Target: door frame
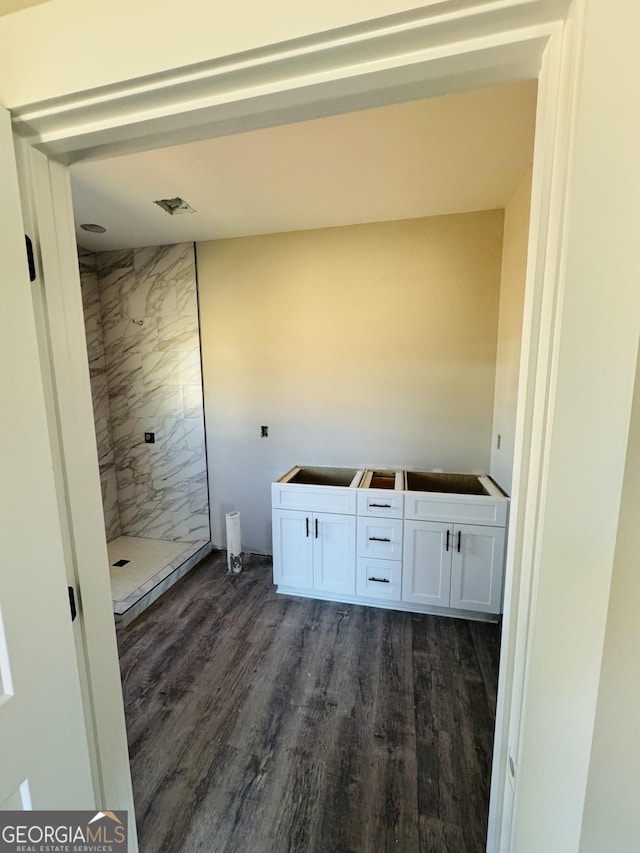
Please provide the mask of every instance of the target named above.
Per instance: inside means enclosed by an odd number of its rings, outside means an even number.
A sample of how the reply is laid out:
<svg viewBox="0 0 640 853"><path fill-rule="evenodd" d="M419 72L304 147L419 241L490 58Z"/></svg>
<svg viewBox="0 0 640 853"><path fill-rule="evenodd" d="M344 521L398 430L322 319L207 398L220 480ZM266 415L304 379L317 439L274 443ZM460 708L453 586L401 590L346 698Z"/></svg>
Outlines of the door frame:
<svg viewBox="0 0 640 853"><path fill-rule="evenodd" d="M135 853L138 848L118 654L113 617L95 430L68 168L44 155L18 138L15 144L24 228L32 238L35 251L36 279L31 286L38 340L60 525L68 585L75 588L77 616L74 622L74 637L96 807L129 812L129 849Z"/></svg>
<svg viewBox="0 0 640 853"><path fill-rule="evenodd" d="M421 97L445 94L499 81L538 77L539 83L528 260L518 404L514 478L505 581L505 613L491 793L488 851L508 850L515 802L508 772L510 757L516 766L536 581L539 570L538 550L545 493L545 457L550 437L554 358L559 333L558 306L561 301L563 248L565 239L564 199L570 156L577 81L580 73L582 1L505 0L495 4L430 4L410 15L402 14L198 65L174 70L12 110L15 128L25 139L33 163L41 162L28 178L33 194L44 199L36 236L47 279L52 264L65 272L51 286L64 294L65 315L47 310L50 335L64 353L54 369L56 384L65 383L60 366L86 350L75 249L69 180L64 164L214 136ZM76 557L76 569L85 611L104 612L105 587L93 577L95 562L105 554L97 464L86 467L87 442L93 428L88 374L81 368L67 381L66 394L56 393L62 420L76 424L62 435L60 455L70 497L68 523ZM107 790L121 787L122 762L104 763L106 744L118 745L116 709L99 716L97 708L114 706L101 688L107 680L102 667L113 670L113 644L103 632L87 650L88 688L103 787ZM44 238L47 227L55 237Z"/></svg>

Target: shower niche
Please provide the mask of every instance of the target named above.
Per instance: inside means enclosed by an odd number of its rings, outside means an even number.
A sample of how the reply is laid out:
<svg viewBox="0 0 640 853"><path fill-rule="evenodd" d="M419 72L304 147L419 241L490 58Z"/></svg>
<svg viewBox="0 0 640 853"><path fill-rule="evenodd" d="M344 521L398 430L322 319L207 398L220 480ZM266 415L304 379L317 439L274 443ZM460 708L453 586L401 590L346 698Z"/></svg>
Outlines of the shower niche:
<svg viewBox="0 0 640 853"><path fill-rule="evenodd" d="M102 252L79 251L79 264L105 524L116 625L125 626L208 553L210 546L209 506L195 256L192 242L174 245Z"/></svg>

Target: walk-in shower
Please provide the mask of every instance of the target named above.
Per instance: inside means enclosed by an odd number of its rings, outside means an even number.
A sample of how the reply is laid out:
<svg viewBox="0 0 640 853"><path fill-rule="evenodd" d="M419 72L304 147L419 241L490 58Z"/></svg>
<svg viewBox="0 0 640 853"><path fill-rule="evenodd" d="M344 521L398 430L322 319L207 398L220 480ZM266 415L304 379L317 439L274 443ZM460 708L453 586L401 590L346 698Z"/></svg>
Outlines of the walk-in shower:
<svg viewBox="0 0 640 853"><path fill-rule="evenodd" d="M104 513L116 624L126 625L203 557L210 547L209 509L195 259L193 243L102 252L78 251Z"/></svg>

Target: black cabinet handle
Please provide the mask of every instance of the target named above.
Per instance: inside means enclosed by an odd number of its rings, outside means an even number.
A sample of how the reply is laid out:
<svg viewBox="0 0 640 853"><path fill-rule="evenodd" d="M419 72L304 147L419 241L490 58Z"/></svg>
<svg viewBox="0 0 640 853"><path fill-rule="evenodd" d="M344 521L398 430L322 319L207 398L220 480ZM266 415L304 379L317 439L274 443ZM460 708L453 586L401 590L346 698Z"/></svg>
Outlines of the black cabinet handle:
<svg viewBox="0 0 640 853"><path fill-rule="evenodd" d="M308 539L309 535L309 519L307 516L305 520L306 524L306 536Z"/></svg>
<svg viewBox="0 0 640 853"><path fill-rule="evenodd" d="M460 553L461 549L461 531L458 531L458 535L457 548L458 553Z"/></svg>
<svg viewBox="0 0 640 853"><path fill-rule="evenodd" d="M450 532L448 529L446 532L446 546L445 550L447 551L449 550Z"/></svg>
<svg viewBox="0 0 640 853"><path fill-rule="evenodd" d="M391 504L384 504L372 503L368 505L373 508L391 508Z"/></svg>
<svg viewBox="0 0 640 853"><path fill-rule="evenodd" d="M369 537L369 541L386 542L391 542L391 539L389 538L373 537Z"/></svg>
<svg viewBox="0 0 640 853"><path fill-rule="evenodd" d="M318 520L316 517L315 522L315 537L317 540L318 536Z"/></svg>
<svg viewBox="0 0 640 853"><path fill-rule="evenodd" d="M381 583L390 583L390 579L383 578L369 577L368 580L369 581Z"/></svg>

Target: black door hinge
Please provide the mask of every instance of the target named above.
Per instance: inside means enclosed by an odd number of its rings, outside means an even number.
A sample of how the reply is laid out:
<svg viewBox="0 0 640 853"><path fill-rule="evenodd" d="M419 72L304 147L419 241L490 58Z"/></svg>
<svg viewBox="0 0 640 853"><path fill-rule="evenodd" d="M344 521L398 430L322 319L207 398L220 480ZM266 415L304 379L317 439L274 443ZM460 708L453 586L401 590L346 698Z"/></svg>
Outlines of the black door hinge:
<svg viewBox="0 0 640 853"><path fill-rule="evenodd" d="M77 615L77 611L76 606L74 591L73 587L69 586L68 588L71 617L72 621L74 621Z"/></svg>
<svg viewBox="0 0 640 853"><path fill-rule="evenodd" d="M34 282L36 278L36 271L34 255L32 242L29 236L25 235L27 257L28 263L30 282Z"/></svg>

